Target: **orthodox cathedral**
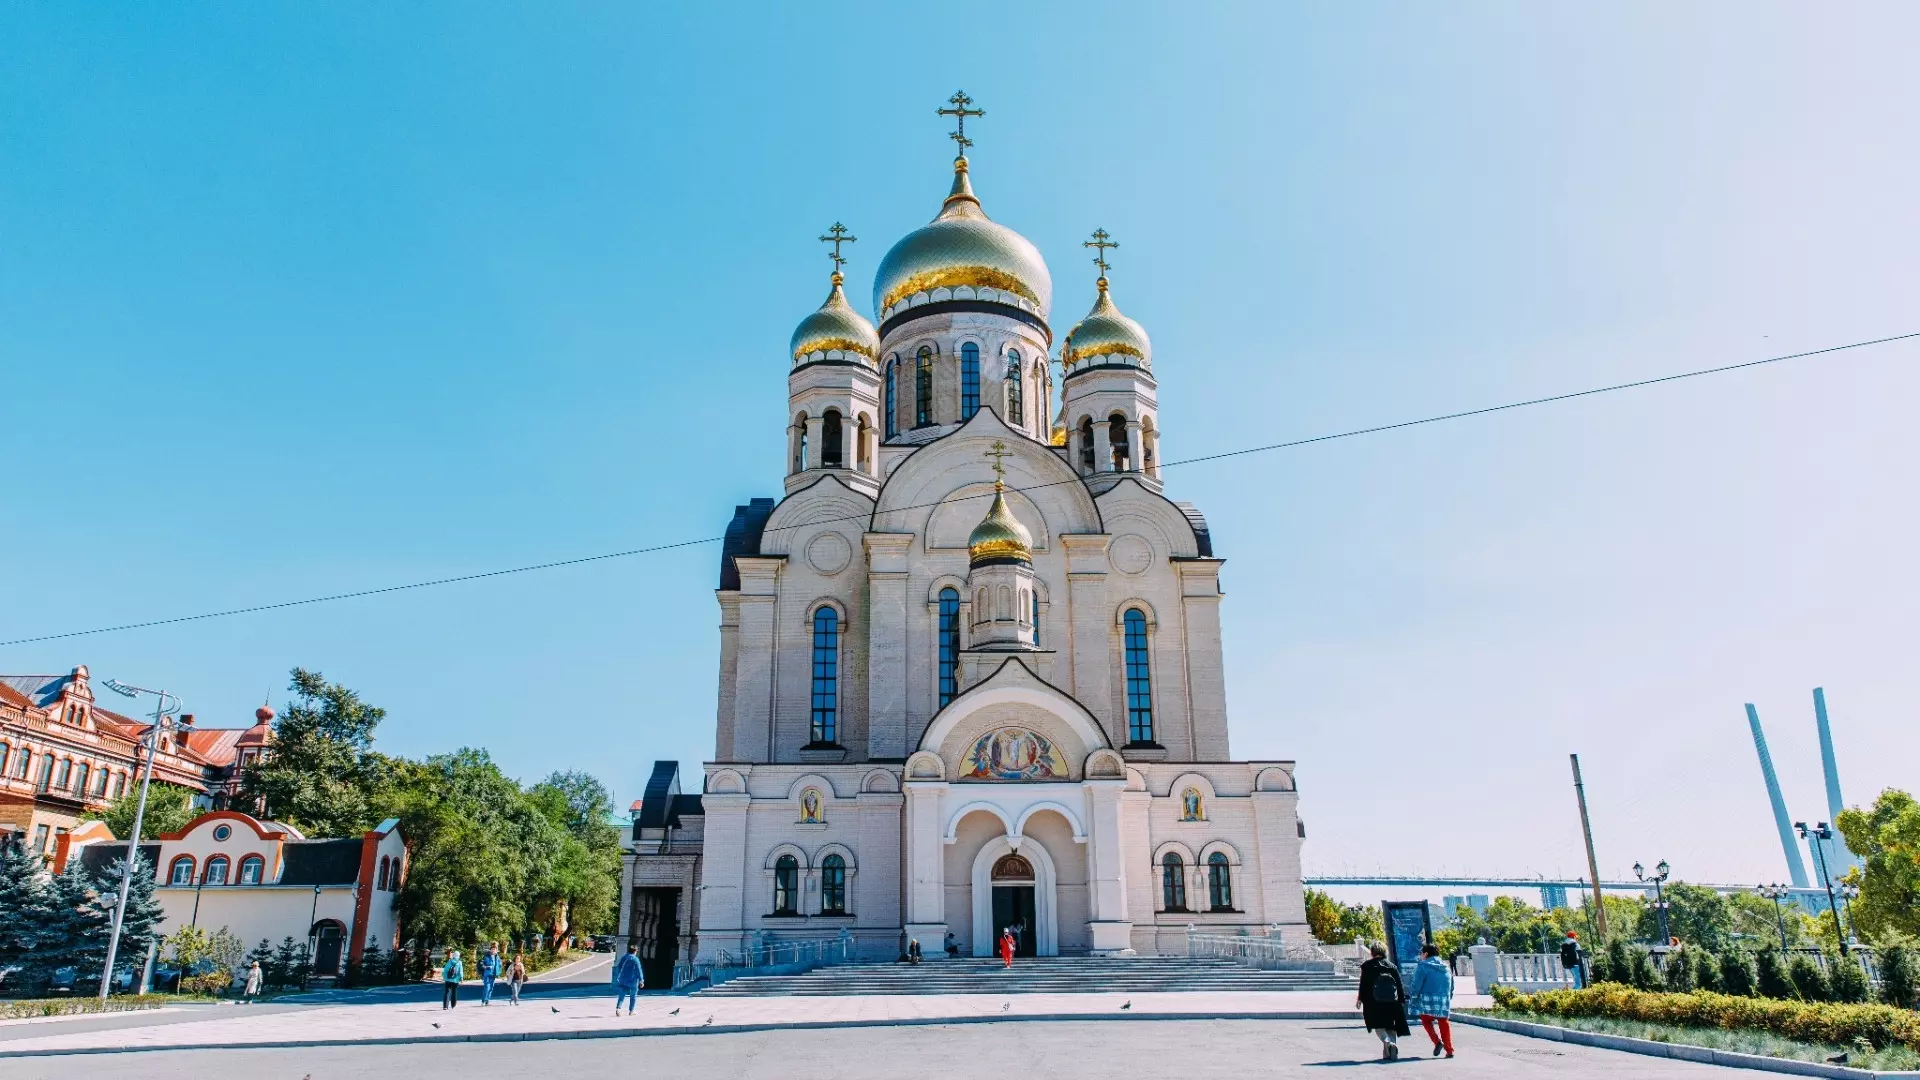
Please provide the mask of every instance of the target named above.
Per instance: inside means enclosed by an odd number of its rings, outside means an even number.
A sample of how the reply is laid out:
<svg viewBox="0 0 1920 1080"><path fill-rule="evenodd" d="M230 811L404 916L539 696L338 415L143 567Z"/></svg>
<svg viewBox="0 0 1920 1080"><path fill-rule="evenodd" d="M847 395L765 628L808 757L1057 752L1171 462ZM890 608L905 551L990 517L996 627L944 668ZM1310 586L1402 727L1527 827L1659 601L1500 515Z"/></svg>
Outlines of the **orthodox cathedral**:
<svg viewBox="0 0 1920 1080"><path fill-rule="evenodd" d="M1164 495L1156 376L1149 334L1118 308L1107 275L1110 236L1096 231L1092 309L1059 340L1057 391L1051 272L1033 243L989 217L970 177L964 122L979 113L962 93L942 112L959 120L952 184L932 221L897 241L878 264L872 300L878 327L853 308L842 287L844 227L830 229L835 270L825 303L801 321L790 342L785 494L736 508L719 567L720 648L715 748L699 795L681 794L675 765L661 762L635 811L620 929L657 967L791 938L851 937L861 956L891 959L917 938L926 956L987 955L1005 927L1026 955L1184 953L1186 928L1306 938L1294 763L1230 759L1221 634L1221 561L1200 510Z"/></svg>

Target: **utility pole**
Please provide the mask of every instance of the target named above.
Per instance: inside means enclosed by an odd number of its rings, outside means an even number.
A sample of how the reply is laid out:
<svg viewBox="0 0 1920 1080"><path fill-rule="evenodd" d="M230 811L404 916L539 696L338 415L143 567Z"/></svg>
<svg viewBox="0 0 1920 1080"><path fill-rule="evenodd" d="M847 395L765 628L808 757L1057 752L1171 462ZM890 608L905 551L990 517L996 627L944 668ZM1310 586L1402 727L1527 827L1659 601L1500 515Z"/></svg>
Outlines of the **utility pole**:
<svg viewBox="0 0 1920 1080"><path fill-rule="evenodd" d="M1594 916L1599 938L1603 941L1607 935L1607 924L1600 879L1578 755L1574 753L1570 755L1574 783L1580 814L1582 828L1594 899ZM1600 947L1600 941L1595 941L1595 947Z"/></svg>

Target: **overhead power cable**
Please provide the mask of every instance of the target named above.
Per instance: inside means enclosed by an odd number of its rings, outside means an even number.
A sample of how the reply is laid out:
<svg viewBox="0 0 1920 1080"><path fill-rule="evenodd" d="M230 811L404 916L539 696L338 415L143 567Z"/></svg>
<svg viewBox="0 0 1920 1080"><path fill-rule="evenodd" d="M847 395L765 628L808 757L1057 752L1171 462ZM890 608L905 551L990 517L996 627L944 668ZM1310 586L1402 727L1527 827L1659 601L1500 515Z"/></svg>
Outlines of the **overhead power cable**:
<svg viewBox="0 0 1920 1080"><path fill-rule="evenodd" d="M1920 331L1818 349L1466 410L1211 454L1161 464L1162 469L1209 462L1467 418L1764 366L1788 361L1920 338ZM724 536L704 537L540 563L299 599L0 641L1 647L186 623L436 587L606 561L720 542ZM1008 489L1023 492L1084 482L1078 477ZM869 520L867 514L809 521L804 527ZM891 508L889 514L933 507L949 499ZM991 493L982 493L961 499L984 498Z"/></svg>

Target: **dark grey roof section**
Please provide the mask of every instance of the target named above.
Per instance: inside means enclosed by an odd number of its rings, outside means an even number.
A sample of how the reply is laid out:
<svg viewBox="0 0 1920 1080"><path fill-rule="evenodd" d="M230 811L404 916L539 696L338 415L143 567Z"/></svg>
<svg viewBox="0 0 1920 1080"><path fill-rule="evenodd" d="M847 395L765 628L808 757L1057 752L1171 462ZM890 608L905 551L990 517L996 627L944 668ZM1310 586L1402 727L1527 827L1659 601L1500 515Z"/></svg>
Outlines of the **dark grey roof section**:
<svg viewBox="0 0 1920 1080"><path fill-rule="evenodd" d="M722 590L739 590L741 584L734 558L741 555L751 556L759 553L763 530L776 504L772 498L753 498L748 504L736 506L734 515L724 534L718 587Z"/></svg>
<svg viewBox="0 0 1920 1080"><path fill-rule="evenodd" d="M674 797L673 813L676 819L692 816L704 817L704 809L701 794L681 794Z"/></svg>
<svg viewBox="0 0 1920 1080"><path fill-rule="evenodd" d="M640 814L635 823L638 828L665 828L675 824L677 802L680 792L677 760L660 760L655 762L648 783L644 789Z"/></svg>
<svg viewBox="0 0 1920 1080"><path fill-rule="evenodd" d="M33 701L35 707L46 708L57 702L61 692L71 680L71 675L12 675L0 677L0 682L4 682Z"/></svg>
<svg viewBox="0 0 1920 1080"><path fill-rule="evenodd" d="M1195 533L1198 555L1203 558L1213 558L1214 554L1208 524L1202 513L1191 502L1174 502L1173 504L1189 521Z"/></svg>
<svg viewBox="0 0 1920 1080"><path fill-rule="evenodd" d="M124 842L88 844L80 848L79 853L81 866L90 873L99 874L117 866L124 857L126 846ZM142 843L139 848L140 855L149 869L156 867L161 853L160 845Z"/></svg>
<svg viewBox="0 0 1920 1080"><path fill-rule="evenodd" d="M355 882L358 877L363 840L357 839L333 839L310 841L289 841L283 846L284 868L277 885L349 885Z"/></svg>

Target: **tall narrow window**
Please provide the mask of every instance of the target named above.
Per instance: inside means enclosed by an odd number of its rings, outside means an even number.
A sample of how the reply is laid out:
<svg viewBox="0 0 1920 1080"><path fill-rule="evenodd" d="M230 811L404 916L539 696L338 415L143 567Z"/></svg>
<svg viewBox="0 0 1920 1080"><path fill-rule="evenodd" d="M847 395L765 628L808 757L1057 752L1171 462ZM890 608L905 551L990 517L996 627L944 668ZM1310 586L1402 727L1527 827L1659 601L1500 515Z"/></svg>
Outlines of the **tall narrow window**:
<svg viewBox="0 0 1920 1080"><path fill-rule="evenodd" d="M885 373L884 386L885 419L884 428L886 438L891 439L898 434L898 376L899 358L895 356L888 360Z"/></svg>
<svg viewBox="0 0 1920 1080"><path fill-rule="evenodd" d="M1015 350L1009 350L1005 373L1007 404L1007 419L1010 424L1018 426L1024 424L1023 411L1023 375L1020 355Z"/></svg>
<svg viewBox="0 0 1920 1080"><path fill-rule="evenodd" d="M959 647L959 596L955 589L949 587L941 590L938 596L938 705L944 708L957 694L957 670Z"/></svg>
<svg viewBox="0 0 1920 1080"><path fill-rule="evenodd" d="M980 407L980 371L979 350L976 344L969 342L961 345L961 393L960 420L970 420Z"/></svg>
<svg viewBox="0 0 1920 1080"><path fill-rule="evenodd" d="M1230 875L1230 869L1226 854L1216 851L1208 857L1208 879L1210 908L1215 911L1228 911L1233 909Z"/></svg>
<svg viewBox="0 0 1920 1080"><path fill-rule="evenodd" d="M782 855L776 860L774 879L774 915L797 915L798 871L797 861L792 855Z"/></svg>
<svg viewBox="0 0 1920 1080"><path fill-rule="evenodd" d="M73 781L72 790L77 793L83 794L87 792L90 773L90 766L83 762L76 771Z"/></svg>
<svg viewBox="0 0 1920 1080"><path fill-rule="evenodd" d="M56 778L51 786L57 789L67 789L71 774L72 764L71 760L62 760L59 764Z"/></svg>
<svg viewBox="0 0 1920 1080"><path fill-rule="evenodd" d="M1033 630L1033 644L1038 647L1041 643L1041 626L1039 592L1035 590L1031 595L1031 618Z"/></svg>
<svg viewBox="0 0 1920 1080"><path fill-rule="evenodd" d="M11 748L9 744L5 742L0 742L0 776L4 776L6 768L9 762Z"/></svg>
<svg viewBox="0 0 1920 1080"><path fill-rule="evenodd" d="M837 736L837 664L840 632L838 611L830 606L822 606L815 612L813 630L811 741L815 744L834 744Z"/></svg>
<svg viewBox="0 0 1920 1080"><path fill-rule="evenodd" d="M915 403L916 427L931 425L934 421L932 404L933 394L933 352L930 346L921 346L917 353L915 379Z"/></svg>
<svg viewBox="0 0 1920 1080"><path fill-rule="evenodd" d="M1129 742L1149 744L1154 742L1150 671L1145 613L1136 608L1129 608L1124 615L1124 649L1129 732Z"/></svg>
<svg viewBox="0 0 1920 1080"><path fill-rule="evenodd" d="M1091 474L1095 468L1094 430L1091 418L1083 418L1079 426L1080 456L1081 472Z"/></svg>
<svg viewBox="0 0 1920 1080"><path fill-rule="evenodd" d="M821 914L844 914L846 903L846 868L844 858L837 854L828 854L822 862L821 881Z"/></svg>
<svg viewBox="0 0 1920 1080"><path fill-rule="evenodd" d="M1114 414L1109 421L1111 452L1112 456L1111 469L1115 472L1124 472L1129 470L1129 448L1127 440L1127 421L1122 414Z"/></svg>
<svg viewBox="0 0 1920 1080"><path fill-rule="evenodd" d="M792 471L796 473L805 470L807 466L808 444L808 416L802 412L796 420Z"/></svg>
<svg viewBox="0 0 1920 1080"><path fill-rule="evenodd" d="M821 466L828 469L843 468L845 459L843 428L841 414L836 410L829 410L824 413L821 454Z"/></svg>
<svg viewBox="0 0 1920 1080"><path fill-rule="evenodd" d="M29 775L33 752L28 748L22 747L19 752L14 774L16 779L26 779Z"/></svg>
<svg viewBox="0 0 1920 1080"><path fill-rule="evenodd" d="M1179 854L1170 852L1163 857L1163 907L1165 911L1178 912L1186 910L1185 884L1185 871L1184 862Z"/></svg>

